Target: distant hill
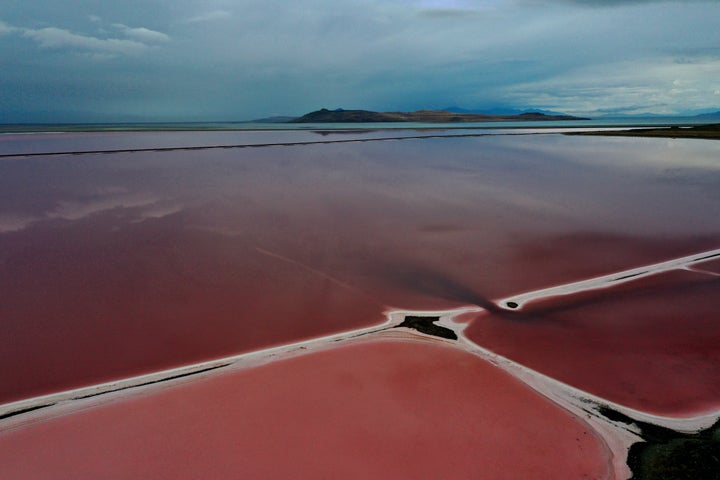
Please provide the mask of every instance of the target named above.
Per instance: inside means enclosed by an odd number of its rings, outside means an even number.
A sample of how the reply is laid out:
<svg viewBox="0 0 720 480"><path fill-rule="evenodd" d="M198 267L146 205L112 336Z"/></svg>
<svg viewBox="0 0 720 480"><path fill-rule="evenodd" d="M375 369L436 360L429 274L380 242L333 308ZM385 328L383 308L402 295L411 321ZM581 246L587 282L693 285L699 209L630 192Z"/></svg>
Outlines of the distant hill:
<svg viewBox="0 0 720 480"><path fill-rule="evenodd" d="M547 115L537 112L528 112L520 114L504 115L490 115L486 114L453 112L442 110L421 110L413 112L376 112L364 110L347 110L341 109L331 110L323 109L312 112L290 121L290 123L363 123L386 122L452 123L476 122L515 121L543 121L566 120L588 120L583 118L566 115Z"/></svg>
<svg viewBox="0 0 720 480"><path fill-rule="evenodd" d="M713 112L701 114L694 116L697 118L720 118L720 111L715 111L717 112Z"/></svg>
<svg viewBox="0 0 720 480"><path fill-rule="evenodd" d="M547 115L568 115L565 113L540 109L525 109L521 110L504 107L499 107L483 109L467 109L456 106L451 106L442 109L442 110L455 113L479 114L492 115L518 115L526 113L541 113Z"/></svg>

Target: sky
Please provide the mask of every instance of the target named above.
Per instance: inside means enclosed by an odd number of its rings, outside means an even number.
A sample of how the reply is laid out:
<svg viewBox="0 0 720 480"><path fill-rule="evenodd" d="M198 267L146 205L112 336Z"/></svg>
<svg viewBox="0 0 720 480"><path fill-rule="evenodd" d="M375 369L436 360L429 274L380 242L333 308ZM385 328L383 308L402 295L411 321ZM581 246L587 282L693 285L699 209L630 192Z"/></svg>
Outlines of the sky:
<svg viewBox="0 0 720 480"><path fill-rule="evenodd" d="M453 106L488 112L540 109L587 116L658 114L692 114L720 110L720 1L716 0L363 0L65 0L0 0L0 123L183 121L240 121L279 115L300 115L321 108L409 111Z"/></svg>

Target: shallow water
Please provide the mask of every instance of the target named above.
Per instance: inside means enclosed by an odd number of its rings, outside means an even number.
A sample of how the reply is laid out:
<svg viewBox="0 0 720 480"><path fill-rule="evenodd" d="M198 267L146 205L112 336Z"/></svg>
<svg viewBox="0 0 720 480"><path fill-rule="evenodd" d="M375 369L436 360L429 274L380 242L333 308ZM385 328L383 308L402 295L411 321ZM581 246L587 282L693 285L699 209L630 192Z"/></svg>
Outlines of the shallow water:
<svg viewBox="0 0 720 480"><path fill-rule="evenodd" d="M380 323L387 308L427 309L489 304L493 299L666 260L720 247L720 142L689 140L573 137L547 135L412 139L394 141L192 151L148 152L2 159L0 163L0 316L4 326L0 354L4 371L0 392L2 402ZM611 299L597 314L603 319L619 313L610 330L581 310L537 316L529 326L505 319L480 319L473 327L486 346L547 373L562 366L562 378L610 396L615 377L586 368L589 348L567 348L561 360L548 352L586 337L594 345L598 335L621 336L630 354L621 356L628 372L623 385L641 381L642 366L672 339L685 338L672 354L692 367L697 350L711 363L719 360L718 283L708 282L685 298L682 289L658 290L657 302L672 301L680 317L658 317L662 328L649 343L644 328L655 320L653 315L636 324L634 300ZM219 141L218 132L176 133L76 134L14 145L27 151L37 148L106 147L208 144ZM689 400L651 402L665 384L642 379L644 406L681 411L698 407ZM268 140L281 142L323 136L311 132L269 132ZM710 382L709 398L716 394L712 369L682 382ZM616 398L632 404L634 389ZM692 328L692 339L676 335ZM529 331L551 332L534 337Z"/></svg>
<svg viewBox="0 0 720 480"><path fill-rule="evenodd" d="M0 436L0 459L6 479L44 478L60 473L70 478L159 478L192 479L209 476L219 479L254 478L418 478L422 479L451 478L493 479L518 476L527 479L564 478L608 478L608 454L599 438L583 424L502 371L468 353L445 346L410 342L381 340L342 347L200 381L55 418ZM40 461L31 461L26 452L33 451Z"/></svg>
<svg viewBox="0 0 720 480"><path fill-rule="evenodd" d="M523 135L542 133L573 132L579 129L551 125L540 128L527 126L516 128L482 127L466 128L420 125L413 128L405 124L400 128L373 128L371 124L357 127L347 126L341 128L335 125L316 125L312 128L280 130L184 131L126 131L96 132L73 131L8 133L0 134L0 157L35 156L45 154L57 155L91 153L135 153L139 151L154 151L233 148L323 143L351 142L373 140L389 140L420 137L427 138L450 136ZM616 129L620 127L583 127L586 131Z"/></svg>

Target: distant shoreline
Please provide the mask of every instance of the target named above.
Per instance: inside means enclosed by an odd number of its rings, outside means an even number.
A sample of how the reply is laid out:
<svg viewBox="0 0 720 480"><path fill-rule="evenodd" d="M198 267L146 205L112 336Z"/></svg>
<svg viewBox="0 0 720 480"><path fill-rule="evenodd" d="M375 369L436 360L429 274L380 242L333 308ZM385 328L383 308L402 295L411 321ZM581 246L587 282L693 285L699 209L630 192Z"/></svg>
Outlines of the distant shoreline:
<svg viewBox="0 0 720 480"><path fill-rule="evenodd" d="M184 123L112 124L0 124L0 134L102 133L127 132L162 132L267 131L336 130L391 130L395 129L418 130L475 129L524 128L557 128L557 125L544 125L544 123L555 123L563 120L506 120L499 119L473 122L442 122L402 121L392 122L388 121L368 122L341 121L337 122L232 122ZM507 126L503 123L529 124ZM572 127L583 128L580 124Z"/></svg>
<svg viewBox="0 0 720 480"><path fill-rule="evenodd" d="M0 135L83 133L133 133L168 132L229 132L264 131L326 131L330 132L353 131L402 130L429 131L452 130L550 129L562 128L583 129L607 128L618 129L601 132L568 132L567 134L682 137L695 138L717 138L711 129L718 128L717 120L712 123L693 118L678 117L665 119L600 119L588 121L560 121L556 120L536 121L514 121L454 122L437 123L419 122L378 122L352 123L346 122L326 123L218 122L79 123L0 124Z"/></svg>
<svg viewBox="0 0 720 480"><path fill-rule="evenodd" d="M658 128L642 128L622 130L607 130L599 131L567 132L566 135L612 136L641 137L681 138L712 139L720 139L720 124L709 124L687 127L673 126Z"/></svg>

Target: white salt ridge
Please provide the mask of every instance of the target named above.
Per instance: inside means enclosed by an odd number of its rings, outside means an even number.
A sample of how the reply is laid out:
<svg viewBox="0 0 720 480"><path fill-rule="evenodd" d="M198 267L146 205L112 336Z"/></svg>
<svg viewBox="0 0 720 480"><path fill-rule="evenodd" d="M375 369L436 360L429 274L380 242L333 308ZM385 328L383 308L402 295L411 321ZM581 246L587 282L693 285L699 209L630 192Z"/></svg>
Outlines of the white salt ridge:
<svg viewBox="0 0 720 480"><path fill-rule="evenodd" d="M582 292L607 288L665 272L680 269L695 271L699 273L710 273L692 269L692 265L707 261L713 258L720 258L720 248L688 256L598 277L524 293L497 301L498 306L509 311L518 311L526 304L533 301L546 298L570 295Z"/></svg>
<svg viewBox="0 0 720 480"><path fill-rule="evenodd" d="M17 401L0 406L0 415L9 417L0 421L0 430L14 429L109 402L161 388L165 388L233 370L251 368L271 362L333 347L337 344L377 337L393 337L438 342L467 351L495 365L584 422L605 442L613 469L615 478L628 478L632 475L626 463L629 447L641 439L639 430L636 426L610 420L599 414L598 407L608 407L635 420L687 433L696 432L712 426L720 417L720 410L685 418L658 416L623 406L583 391L519 364L474 343L462 334L467 325L454 320L461 315L485 310L476 306L436 311L420 311L394 310L386 312L387 320L381 325L317 338L273 348L256 351L115 381ZM509 311L517 311L529 302L546 298L605 288L673 270L689 270L712 275L717 274L692 268L696 264L720 257L720 248L684 257L586 280L530 292L499 300L496 304ZM458 334L458 341L430 337L409 328L396 328L408 315L417 316L439 317L435 324L451 329ZM515 308L507 307L512 301L516 304Z"/></svg>

